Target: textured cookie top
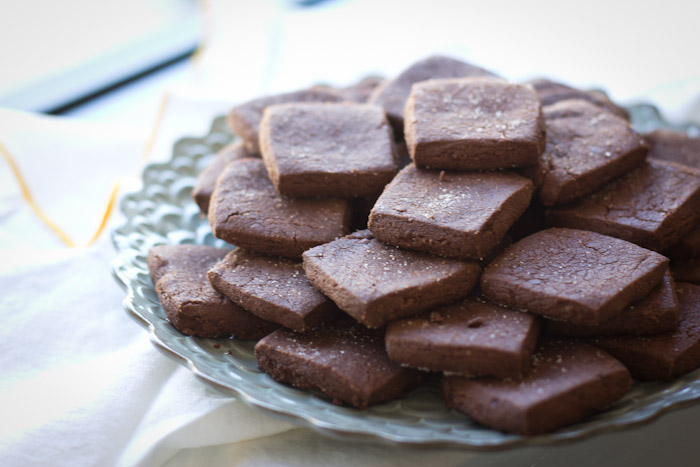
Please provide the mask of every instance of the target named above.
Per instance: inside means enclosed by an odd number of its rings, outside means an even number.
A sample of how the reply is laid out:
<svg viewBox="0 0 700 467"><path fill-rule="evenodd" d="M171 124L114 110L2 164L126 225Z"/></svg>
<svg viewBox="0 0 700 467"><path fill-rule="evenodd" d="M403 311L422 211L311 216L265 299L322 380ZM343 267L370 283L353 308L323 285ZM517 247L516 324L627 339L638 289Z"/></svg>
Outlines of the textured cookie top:
<svg viewBox="0 0 700 467"><path fill-rule="evenodd" d="M472 347L498 349L508 352L521 352L524 339L536 325L538 318L534 315L508 309L478 298L469 298L456 303L439 307L425 314L390 323L388 332L394 339L398 338L413 342L428 342L432 346L441 347L468 348Z"/></svg>
<svg viewBox="0 0 700 467"><path fill-rule="evenodd" d="M280 193L292 196L339 196L354 197L376 195L397 171L391 129L382 110L378 107L364 104L302 103L292 103L272 106L265 110L260 129L260 144L263 157L270 177Z"/></svg>
<svg viewBox="0 0 700 467"><path fill-rule="evenodd" d="M332 366L340 373L353 380L353 384L360 390L368 386L375 377L390 369L399 370L399 366L389 361L384 348L384 338L382 330L371 330L357 323L353 323L350 319L343 319L337 323L329 324L303 334L296 333L284 330L271 334L258 343L256 353L260 353L264 347L274 347L278 352L294 356L297 358L310 361L315 365Z"/></svg>
<svg viewBox="0 0 700 467"><path fill-rule="evenodd" d="M211 201L209 219L214 235L236 245L267 254L273 254L291 257L299 257L303 251L316 245L328 242L347 233L349 223L350 211L348 201L329 199L291 199L279 195L269 179L262 160L254 159L242 159L227 166L219 179Z"/></svg>
<svg viewBox="0 0 700 467"><path fill-rule="evenodd" d="M178 298L184 302L222 301L223 297L211 287L206 277L207 271L231 250L201 245L186 245L158 245L152 248L147 258L147 262L152 280L155 284L167 275L171 282L181 282L183 287L172 289L178 294Z"/></svg>
<svg viewBox="0 0 700 467"><path fill-rule="evenodd" d="M267 301L295 312L301 312L311 309L329 300L310 284L304 273L302 262L284 258L257 254L241 249L237 249L229 254L212 269L223 280L243 293L263 298Z"/></svg>
<svg viewBox="0 0 700 467"><path fill-rule="evenodd" d="M539 100L533 88L526 85L512 84L498 79L480 78L459 78L432 80L414 84L410 97L411 102L407 109L406 128L411 127L410 134L411 142L419 143L437 141L489 140L494 142L511 141L537 141L540 136L541 117ZM407 143L410 136L407 129Z"/></svg>
<svg viewBox="0 0 700 467"><path fill-rule="evenodd" d="M481 269L475 262L441 258L423 253L405 250L387 245L372 237L369 231L360 231L304 252L304 268L309 279L315 286L334 301L340 308L368 326L375 327L381 326L392 320L432 308L436 305L467 296L475 284Z"/></svg>
<svg viewBox="0 0 700 467"><path fill-rule="evenodd" d="M204 337L227 337L233 335L242 339L257 339L266 335L279 326L256 317L233 303L214 289L207 280L207 271L231 250L201 245L179 245L161 245L153 247L147 257L147 262L156 291L166 313L168 319L176 329L186 334Z"/></svg>
<svg viewBox="0 0 700 467"><path fill-rule="evenodd" d="M649 157L669 161L680 163L700 170L700 138L696 137L692 138L688 136L685 132L661 129L644 135L645 140L650 144Z"/></svg>
<svg viewBox="0 0 700 467"><path fill-rule="evenodd" d="M491 72L473 65L443 56L432 56L411 65L395 78L378 87L370 97L369 102L383 107L388 116L393 120L403 121L404 108L413 84L422 81L439 78L452 78L472 76L498 77Z"/></svg>
<svg viewBox="0 0 700 467"><path fill-rule="evenodd" d="M451 304L442 306L417 316L393 322L388 325L386 336L386 345L390 358L407 366L437 371L453 372L468 376L477 375L490 375L501 377L520 378L529 367L530 356L536 343L539 327L539 319L534 315L511 310L477 298L470 298Z"/></svg>
<svg viewBox="0 0 700 467"><path fill-rule="evenodd" d="M539 167L528 170L528 174L540 188L540 197L545 206L569 202L593 191L608 180L625 172L641 162L644 158L648 149L642 138L634 132L627 121L589 102L582 100L564 100L542 109L546 126L546 146L541 156L541 163Z"/></svg>
<svg viewBox="0 0 700 467"><path fill-rule="evenodd" d="M621 363L607 354L587 344L572 341L544 339L531 358L531 370L525 379L519 382L505 381L486 383L494 393L512 401L515 406L532 406L542 401L563 395L573 388L590 382L599 380L605 375L619 373L627 383L627 387L632 384L627 371Z"/></svg>
<svg viewBox="0 0 700 467"><path fill-rule="evenodd" d="M263 97L235 106L230 112L227 120L234 133L242 138L246 146L251 152L260 153L259 142L259 125L262 118L264 109L271 105L293 102L339 102L344 100L344 96L337 92L329 89L307 89L293 92Z"/></svg>
<svg viewBox="0 0 700 467"><path fill-rule="evenodd" d="M417 222L439 225L462 232L478 232L484 230L496 216L512 214L502 211L503 204L513 196L523 197L523 209L528 205L533 189L532 184L529 180L514 173L502 172L468 172L421 170L410 164L402 170L380 196L372 210L372 216L387 214L405 217ZM511 223L522 213L513 213Z"/></svg>
<svg viewBox="0 0 700 467"><path fill-rule="evenodd" d="M610 319L628 305L642 298L660 283L668 264L668 259L654 252L622 240L592 232L567 229L549 229L534 234L514 244L487 266L481 280L482 293L491 300L509 307L579 324L595 325Z"/></svg>
<svg viewBox="0 0 700 467"><path fill-rule="evenodd" d="M681 239L700 219L700 171L683 165L663 161L649 160L638 168L608 183L592 194L574 203L552 210L549 217L556 225L568 227L588 229L627 240L658 251L665 249Z"/></svg>
<svg viewBox="0 0 700 467"><path fill-rule="evenodd" d="M407 369L389 360L384 347L383 330L370 330L347 317L302 334L284 330L277 331L260 340L255 348L255 355L261 368L277 380L291 383L299 387L318 389L341 401L360 408L388 399L400 396L424 377L421 372Z"/></svg>
<svg viewBox="0 0 700 467"><path fill-rule="evenodd" d="M470 379L459 377L446 377L443 381L443 390L448 406L454 407L488 426L506 431L529 435L547 432L576 421L593 412L603 409L623 396L631 386L632 380L628 371L621 363L607 353L582 342L543 340L532 356L532 368L521 381L489 378Z"/></svg>
<svg viewBox="0 0 700 467"><path fill-rule="evenodd" d="M402 170L386 188L373 207L370 216L369 227L375 236L386 243L448 257L473 258L483 258L495 247L518 217L522 214L529 204L533 190L532 182L514 173L437 171L418 169L411 164Z"/></svg>
<svg viewBox="0 0 700 467"><path fill-rule="evenodd" d="M407 289L442 280L467 267L471 268L477 275L480 268L474 263L437 257L421 253L404 250L384 244L371 236L370 231L359 231L328 244L322 245L306 252L304 256L305 262L313 262L333 276L342 277L343 285L362 298L370 299L392 293L399 289Z"/></svg>

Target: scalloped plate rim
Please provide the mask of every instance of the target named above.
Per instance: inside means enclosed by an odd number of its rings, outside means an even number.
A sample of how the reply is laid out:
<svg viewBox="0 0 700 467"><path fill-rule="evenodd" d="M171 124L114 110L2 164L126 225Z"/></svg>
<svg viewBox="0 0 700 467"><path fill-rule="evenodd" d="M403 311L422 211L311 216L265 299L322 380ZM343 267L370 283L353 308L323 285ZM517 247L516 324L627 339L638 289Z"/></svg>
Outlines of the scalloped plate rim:
<svg viewBox="0 0 700 467"><path fill-rule="evenodd" d="M111 231L112 242L119 255L110 265L112 276L127 294L122 303L125 312L148 332L150 341L157 350L186 367L200 380L221 392L239 396L248 406L257 407L274 416L303 425L323 434L346 439L440 448L452 448L488 451L526 446L537 446L563 444L608 432L633 428L650 422L671 411L698 403L700 396L700 391L693 394L682 394L681 390L673 393L674 399L653 402L638 408L630 407L618 417L604 420L599 424L582 421L584 427L578 428L576 424L555 432L534 437L526 437L501 433L495 430L489 430L501 436L499 440L485 441L481 437L477 441L448 439L429 439L368 429L365 425L359 424L353 429L338 426L336 422L324 420L310 413L291 410L287 407L279 407L262 399L231 382L224 382L209 374L191 357L175 349L158 335L158 328L146 315L138 311L131 303L135 298L126 271L129 267L123 257L123 252L118 239L128 227L130 218L125 212L127 200L142 196L149 184L145 178L147 173L171 168L175 158L175 149L188 140L200 142L213 133L218 120L224 117L218 117L212 123L210 132L201 138L183 137L175 143L171 160L147 164L142 173L143 184L139 190L125 194L120 199L119 207L126 220ZM652 113L652 117L658 119L660 126L697 132L697 125L691 123L676 125L671 125L664 121L657 108L648 104L638 104L628 107ZM695 382L700 381L700 369L689 374L696 377ZM641 409L651 407L655 410L641 413Z"/></svg>

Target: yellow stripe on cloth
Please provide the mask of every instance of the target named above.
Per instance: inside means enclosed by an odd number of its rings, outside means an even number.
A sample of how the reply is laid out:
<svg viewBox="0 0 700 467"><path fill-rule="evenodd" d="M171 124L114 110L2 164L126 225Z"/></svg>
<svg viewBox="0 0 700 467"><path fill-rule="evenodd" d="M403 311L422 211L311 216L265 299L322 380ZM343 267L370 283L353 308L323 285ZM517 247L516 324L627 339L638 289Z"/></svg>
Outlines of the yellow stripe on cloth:
<svg viewBox="0 0 700 467"><path fill-rule="evenodd" d="M0 144L0 151L10 167L20 187L23 196L39 219L51 230L55 233L58 238L67 246L73 248L76 246L67 234L44 213L35 201L14 159L1 141Z"/></svg>
<svg viewBox="0 0 700 467"><path fill-rule="evenodd" d="M166 91L163 95L156 117L154 124L148 139L146 142L142 156L143 161L147 160L150 156L157 137L162 119L170 97L170 93Z"/></svg>
<svg viewBox="0 0 700 467"><path fill-rule="evenodd" d="M104 230L111 215L117 199L121 183L121 179L117 179L114 183L111 191L107 206L103 214L102 219L97 229L91 238L85 246L89 246L96 242L101 235Z"/></svg>
<svg viewBox="0 0 700 467"><path fill-rule="evenodd" d="M23 197L27 202L37 217L68 247L73 248L78 246L61 228L46 215L36 202L29 189L28 185L21 173L17 164L7 148L0 141L0 151L7 162L20 187ZM103 232L114 209L121 184L121 180L117 179L113 184L108 201L97 229L90 239L84 246L89 246L96 242ZM167 91L163 97L151 133L144 147L144 151L142 156L143 160L148 159L152 151L169 98L169 94Z"/></svg>
<svg viewBox="0 0 700 467"><path fill-rule="evenodd" d="M27 202L37 217L67 246L73 248L79 246L60 227L47 216L35 201L24 178L21 173L18 166L9 151L1 141L0 143L0 151L7 162L20 187L23 197ZM113 210L121 182L118 179L113 186L107 206L97 229L86 246L93 244L99 237L103 231Z"/></svg>

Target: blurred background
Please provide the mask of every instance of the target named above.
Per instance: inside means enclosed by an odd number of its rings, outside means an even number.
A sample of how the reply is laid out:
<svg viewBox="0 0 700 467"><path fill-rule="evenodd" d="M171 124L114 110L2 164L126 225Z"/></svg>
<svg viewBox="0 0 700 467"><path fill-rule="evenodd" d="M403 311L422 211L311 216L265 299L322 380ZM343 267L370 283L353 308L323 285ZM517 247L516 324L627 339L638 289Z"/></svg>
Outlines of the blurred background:
<svg viewBox="0 0 700 467"><path fill-rule="evenodd" d="M700 67L695 46L700 42L700 3L674 0L561 2L544 0L491 2L462 0L201 0L61 0L0 1L0 107L67 114L84 118L147 124L153 119L164 90L178 89L236 102L264 94L295 89L318 83L346 85L368 74L392 76L417 59L438 52L478 64L517 82L542 75L584 88L601 88L622 104L641 99L654 100L671 118L689 113L687 107L698 106Z"/></svg>

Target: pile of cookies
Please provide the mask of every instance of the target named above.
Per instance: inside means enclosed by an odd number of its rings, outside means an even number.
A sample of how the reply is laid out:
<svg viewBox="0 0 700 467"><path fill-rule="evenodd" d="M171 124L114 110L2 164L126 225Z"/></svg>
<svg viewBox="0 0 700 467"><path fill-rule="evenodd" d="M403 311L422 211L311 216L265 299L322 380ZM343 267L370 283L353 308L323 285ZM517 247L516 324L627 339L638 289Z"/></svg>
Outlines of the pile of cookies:
<svg viewBox="0 0 700 467"><path fill-rule="evenodd" d="M488 427L525 435L544 433L572 423L619 400L629 389L633 380L669 380L700 366L700 142L675 132L635 133L625 111L599 92L579 90L547 80L513 84L484 69L436 55L413 64L394 79L368 78L346 89L323 87L256 99L233 108L228 119L238 141L223 150L202 173L192 195L209 221L214 235L239 248L231 250L191 245L155 246L147 258L152 278L169 320L181 332L196 336L259 339L254 351L260 368L277 381L322 391L338 403L360 408L402 396L431 373L441 373L445 403Z"/></svg>

